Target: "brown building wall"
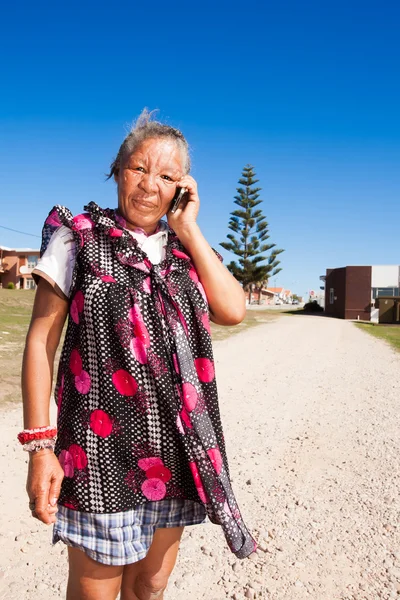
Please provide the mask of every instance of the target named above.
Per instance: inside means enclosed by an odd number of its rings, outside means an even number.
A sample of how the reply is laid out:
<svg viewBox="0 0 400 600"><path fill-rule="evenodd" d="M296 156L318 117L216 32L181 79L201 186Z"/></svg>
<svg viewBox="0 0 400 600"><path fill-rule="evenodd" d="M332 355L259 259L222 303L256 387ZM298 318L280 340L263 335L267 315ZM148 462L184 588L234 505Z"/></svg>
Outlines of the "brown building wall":
<svg viewBox="0 0 400 600"><path fill-rule="evenodd" d="M327 270L325 286L325 312L327 315L339 318L345 318L346 281L346 267L342 268Z"/></svg>
<svg viewBox="0 0 400 600"><path fill-rule="evenodd" d="M371 306L372 272L372 266L360 266L352 267L350 266L346 268L346 296L345 319L351 319L370 320Z"/></svg>
<svg viewBox="0 0 400 600"><path fill-rule="evenodd" d="M351 319L370 320L371 286L372 266L350 266L336 269L327 270L325 289L325 310L326 314L334 317L346 319Z"/></svg>

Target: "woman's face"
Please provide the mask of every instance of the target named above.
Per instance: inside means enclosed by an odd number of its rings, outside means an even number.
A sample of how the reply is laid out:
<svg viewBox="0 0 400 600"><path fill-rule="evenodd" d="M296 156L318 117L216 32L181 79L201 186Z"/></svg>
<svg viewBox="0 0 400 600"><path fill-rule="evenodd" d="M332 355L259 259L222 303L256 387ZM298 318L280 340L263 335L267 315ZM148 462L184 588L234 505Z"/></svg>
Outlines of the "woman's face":
<svg viewBox="0 0 400 600"><path fill-rule="evenodd" d="M118 172L114 177L118 187L118 209L120 213L126 220L128 228L140 227L150 234L156 229L159 219L165 215L169 209L172 200L175 194L177 183L184 175L181 154L177 145L171 140L163 138L152 138L144 141L136 149L122 164Z"/></svg>

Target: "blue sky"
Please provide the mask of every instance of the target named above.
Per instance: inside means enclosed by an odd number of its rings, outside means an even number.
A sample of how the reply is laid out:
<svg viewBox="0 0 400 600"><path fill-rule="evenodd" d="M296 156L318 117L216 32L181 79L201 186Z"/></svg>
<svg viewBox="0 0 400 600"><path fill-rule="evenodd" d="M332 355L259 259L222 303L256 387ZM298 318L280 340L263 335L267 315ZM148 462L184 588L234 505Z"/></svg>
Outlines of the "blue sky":
<svg viewBox="0 0 400 600"><path fill-rule="evenodd" d="M54 3L8 3L3 7L0 28L0 51L3 58L0 67L0 225L39 235L44 218L54 203L66 204L76 213L91 199L103 206L115 206L114 183L104 181L104 175L124 136L127 126L145 106L160 109L160 118L182 129L192 147L193 175L198 181L202 205L199 223L213 246L224 240L242 167L248 163L254 166L262 188L263 210L270 224L271 241L283 248L282 271L272 282L302 294L319 287L319 277L327 268L353 264L399 264L400 170L400 45L398 33L400 6L397 2L320 1L163 3L156 0L143 8L131 3L69 3L63 7ZM40 239L12 233L0 227L0 245L37 247ZM227 262L233 257L222 251Z"/></svg>

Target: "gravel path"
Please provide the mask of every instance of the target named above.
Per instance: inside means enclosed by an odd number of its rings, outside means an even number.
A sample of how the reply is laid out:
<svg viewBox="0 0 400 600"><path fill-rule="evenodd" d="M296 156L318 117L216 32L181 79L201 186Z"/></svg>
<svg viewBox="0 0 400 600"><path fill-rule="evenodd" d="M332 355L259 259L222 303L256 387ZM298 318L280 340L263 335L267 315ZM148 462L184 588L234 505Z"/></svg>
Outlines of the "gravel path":
<svg viewBox="0 0 400 600"><path fill-rule="evenodd" d="M219 528L211 525L186 528L177 565L164 600L212 600L256 598L267 600L367 600L400 598L400 445L399 422L400 356L382 342L366 335L349 322L318 317L292 316L248 331L215 345L222 414L234 488L246 522L260 542L260 550L244 561L237 560L226 547ZM0 454L1 506L0 599L23 600L65 598L66 552L64 545L49 547L50 531L29 517L24 490L26 465L25 457L13 440L20 427L20 409L10 407L0 414L0 421L3 438Z"/></svg>

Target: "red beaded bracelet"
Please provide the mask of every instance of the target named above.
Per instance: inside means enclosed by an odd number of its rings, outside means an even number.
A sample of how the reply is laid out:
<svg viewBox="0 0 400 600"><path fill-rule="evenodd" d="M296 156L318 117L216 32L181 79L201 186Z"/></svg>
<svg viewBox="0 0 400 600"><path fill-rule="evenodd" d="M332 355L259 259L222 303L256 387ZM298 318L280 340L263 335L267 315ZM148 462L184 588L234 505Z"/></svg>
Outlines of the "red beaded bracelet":
<svg viewBox="0 0 400 600"><path fill-rule="evenodd" d="M17 437L18 437L19 442L23 445L31 441L35 440L46 439L50 439L56 437L57 433L57 428L49 426L33 429L26 429L19 433Z"/></svg>

